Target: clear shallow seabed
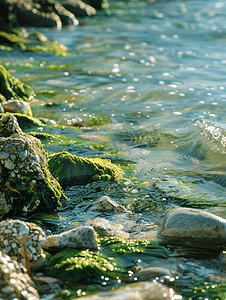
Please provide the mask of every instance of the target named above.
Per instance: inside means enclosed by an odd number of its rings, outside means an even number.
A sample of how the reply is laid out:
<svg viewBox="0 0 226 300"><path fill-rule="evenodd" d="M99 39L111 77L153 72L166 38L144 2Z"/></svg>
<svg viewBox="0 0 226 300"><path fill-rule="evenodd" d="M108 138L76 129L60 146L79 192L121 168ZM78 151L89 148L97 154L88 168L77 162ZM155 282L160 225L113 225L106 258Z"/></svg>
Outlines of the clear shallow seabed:
<svg viewBox="0 0 226 300"><path fill-rule="evenodd" d="M49 133L64 135L79 140L69 146L62 144L45 146L47 150L56 152L67 150L76 155L89 156L104 155L117 163L121 160L123 166L130 163L135 165L126 171L125 177L130 178L132 183L123 188L115 187L97 193L89 185L71 188L66 193L71 199L71 203L58 213L59 219L45 220L55 233L74 226L77 222L82 223L98 214L87 213L89 205L85 200L95 200L99 196L107 194L119 203L126 206L134 212L134 216L131 220L113 215L105 215L111 220L125 225L124 229L138 237L141 229L147 226L161 223L163 216L171 209L179 205L204 209L222 217L226 217L226 179L225 174L226 116L225 112L226 96L225 84L226 64L225 14L226 1L205 0L197 1L189 0L185 2L175 1L147 2L143 1L119 2L111 3L107 11L92 18L82 18L78 27L68 27L60 31L53 29L37 29L51 39L65 45L69 50L69 57L57 57L51 54L42 53L0 52L1 63L17 77L27 82L35 91L52 90L57 94L50 99L48 94L37 94L37 100L32 103L32 110L35 117L47 117L54 120L61 125L67 125L103 115L112 121L104 125L75 129L52 129ZM92 143L105 146L92 149ZM81 147L81 140L90 142ZM75 202L80 204L75 208Z"/></svg>

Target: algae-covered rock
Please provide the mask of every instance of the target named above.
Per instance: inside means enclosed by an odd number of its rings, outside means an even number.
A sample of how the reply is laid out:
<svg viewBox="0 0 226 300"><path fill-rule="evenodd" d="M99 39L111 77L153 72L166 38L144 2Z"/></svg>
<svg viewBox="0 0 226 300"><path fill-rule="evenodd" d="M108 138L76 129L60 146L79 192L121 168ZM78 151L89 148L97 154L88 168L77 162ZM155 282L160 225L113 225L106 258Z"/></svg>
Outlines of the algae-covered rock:
<svg viewBox="0 0 226 300"><path fill-rule="evenodd" d="M54 209L60 206L60 198L64 196L61 188L58 182L49 172L42 146L40 140L23 133L19 126L16 118L10 114L10 116L4 115L0 120L0 193L3 205L5 209L0 214L3 214L12 209L15 213L19 213L23 211L30 212L37 210Z"/></svg>
<svg viewBox="0 0 226 300"><path fill-rule="evenodd" d="M0 94L7 100L13 99L18 100L31 101L34 97L34 92L29 86L13 76L1 65L0 66ZM3 102L1 97L0 101Z"/></svg>
<svg viewBox="0 0 226 300"><path fill-rule="evenodd" d="M0 285L0 299L15 300L15 299L32 300L36 300L40 299L39 295L36 289L36 286L27 273L23 265L12 259L8 255L4 255L0 250L0 280L1 278Z"/></svg>
<svg viewBox="0 0 226 300"><path fill-rule="evenodd" d="M4 113L0 113L0 117L4 116L2 115L6 115L8 116L12 115L16 118L19 125L19 126L22 130L30 128L35 127L43 126L43 124L39 119L26 115L18 113L11 113L8 112Z"/></svg>
<svg viewBox="0 0 226 300"><path fill-rule="evenodd" d="M124 206L118 204L107 196L101 196L103 197L99 198L97 204L90 208L92 209L89 210L98 211L106 212L110 211L114 211L118 213L128 213L128 212Z"/></svg>
<svg viewBox="0 0 226 300"><path fill-rule="evenodd" d="M101 180L110 181L110 180L115 181L121 177L123 172L122 169L114 164L112 164L110 160L98 158L84 158L73 155L65 151L52 155L48 161L49 169L51 173L60 183L63 186L79 184L85 184L89 182Z"/></svg>
<svg viewBox="0 0 226 300"><path fill-rule="evenodd" d="M87 279L100 279L102 276L114 279L117 277L121 277L126 275L126 271L119 267L119 266L115 260L100 253L87 250L80 251L75 249L70 249L68 248L63 251L53 256L48 262L45 268L47 275L55 277L65 281L72 282L76 282L81 281Z"/></svg>

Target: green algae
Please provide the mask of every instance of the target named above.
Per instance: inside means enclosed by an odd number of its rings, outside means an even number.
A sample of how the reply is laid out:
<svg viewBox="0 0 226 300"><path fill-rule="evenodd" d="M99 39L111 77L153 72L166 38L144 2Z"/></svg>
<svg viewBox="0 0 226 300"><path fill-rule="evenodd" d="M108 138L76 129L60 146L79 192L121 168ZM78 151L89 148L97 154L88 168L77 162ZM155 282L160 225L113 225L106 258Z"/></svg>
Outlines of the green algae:
<svg viewBox="0 0 226 300"><path fill-rule="evenodd" d="M136 147L146 147L144 148L154 147L157 145L160 139L160 134L159 134L155 131L142 131L139 129L130 129L128 130L122 131L119 133L118 133L115 135L116 139L120 141L120 142L124 142L131 146Z"/></svg>
<svg viewBox="0 0 226 300"><path fill-rule="evenodd" d="M100 126L106 124L112 123L112 121L110 117L109 117L105 114L101 115L96 115L92 117L91 117L88 119L84 120L86 124L87 127Z"/></svg>
<svg viewBox="0 0 226 300"><path fill-rule="evenodd" d="M142 255L142 254L160 257L165 258L167 258L170 252L167 248L162 245L157 241L151 241L140 239L132 239L116 237L103 237L105 238L100 238L98 241L103 249L103 253L106 253L106 255L113 255L111 256L120 255L135 255L137 254Z"/></svg>
<svg viewBox="0 0 226 300"><path fill-rule="evenodd" d="M192 282L194 286L193 291L192 293L189 293L189 296L183 296L182 300L191 300L195 299L200 300L225 300L226 298L226 284L224 283L221 284L209 282Z"/></svg>
<svg viewBox="0 0 226 300"><path fill-rule="evenodd" d="M48 39L45 35L38 32L29 33L27 32L23 37L21 33L21 32L17 30L13 30L13 32L10 32L0 31L0 43L4 45L9 45L15 48L19 48L23 51L30 51L39 53L44 52L48 52L54 54L58 56L67 56L67 47L54 41L55 42L48 40Z"/></svg>
<svg viewBox="0 0 226 300"><path fill-rule="evenodd" d="M74 283L90 279L100 280L102 276L107 277L113 279L124 276L128 273L119 265L115 259L106 256L101 253L88 250L89 249L81 251L82 250L70 249L68 248L63 251L55 255L50 259L45 267L45 271L47 275L55 277L68 282L74 282Z"/></svg>
<svg viewBox="0 0 226 300"><path fill-rule="evenodd" d="M112 164L110 160L98 158L83 158L69 153L65 151L53 155L49 158L48 162L50 171L55 178L59 181L62 186L81 184L85 184L89 182L102 180L107 181L116 181L123 177L122 176L123 172L121 168L114 164Z"/></svg>
<svg viewBox="0 0 226 300"><path fill-rule="evenodd" d="M21 127L22 130L34 127L44 126L44 124L36 118L22 114L18 113L11 113L5 112L7 113L0 113L0 118L3 115L12 115L16 117L20 127Z"/></svg>
<svg viewBox="0 0 226 300"><path fill-rule="evenodd" d="M25 101L29 101L33 99L34 97L34 92L30 86L29 86L13 76L1 65L0 66L0 94L5 97L6 100L14 99L18 100L21 99Z"/></svg>

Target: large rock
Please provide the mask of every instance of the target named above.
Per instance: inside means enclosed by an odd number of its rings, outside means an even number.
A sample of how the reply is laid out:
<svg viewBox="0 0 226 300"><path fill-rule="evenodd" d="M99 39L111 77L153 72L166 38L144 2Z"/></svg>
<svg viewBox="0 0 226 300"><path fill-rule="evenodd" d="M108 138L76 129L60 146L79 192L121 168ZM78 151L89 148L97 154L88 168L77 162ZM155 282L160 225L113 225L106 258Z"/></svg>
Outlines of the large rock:
<svg viewBox="0 0 226 300"><path fill-rule="evenodd" d="M86 300L102 300L100 299L109 300L171 300L175 299L173 290L157 282L140 282L138 283L133 283L112 291L101 292L90 296L84 297L81 299Z"/></svg>
<svg viewBox="0 0 226 300"><path fill-rule="evenodd" d="M35 285L27 273L25 267L16 261L11 259L8 255L4 255L0 250L0 299L14 300L17 299L32 300L36 300L40 299L40 298Z"/></svg>
<svg viewBox="0 0 226 300"><path fill-rule="evenodd" d="M171 211L166 215L164 219L160 230L158 234L158 237L172 244L185 245L193 247L218 248L216 247L220 246L226 246L226 220L213 214L201 210L189 208L176 208Z"/></svg>
<svg viewBox="0 0 226 300"><path fill-rule="evenodd" d="M96 250L98 249L98 245L96 240L94 231L93 227L89 226L79 226L81 227L71 229L71 230L58 234L48 236L47 235L45 244L43 247L49 250L54 249L54 250L59 249L57 250L62 249L66 247L81 249L89 249Z"/></svg>
<svg viewBox="0 0 226 300"><path fill-rule="evenodd" d="M18 220L9 220L5 221L0 221L0 248L3 254L7 254L8 255L15 260L22 262L25 267L27 262L29 262L29 266L34 269L38 269L43 266L45 259L45 255L42 248L42 245L45 244L45 235L43 231L40 227L33 223L25 222Z"/></svg>
<svg viewBox="0 0 226 300"><path fill-rule="evenodd" d="M0 216L5 214L12 210L16 213L27 212L32 212L36 210L43 211L47 209L57 209L60 205L60 198L65 196L57 180L53 178L48 169L43 149L40 140L32 136L23 133L19 126L16 118L12 115L8 116L4 114L0 120L0 197L1 201L0 206Z"/></svg>
<svg viewBox="0 0 226 300"><path fill-rule="evenodd" d="M30 105L28 102L21 100L9 100L6 102L2 102L1 104L4 110L4 112L18 113L28 115L28 116L32 117L32 113Z"/></svg>

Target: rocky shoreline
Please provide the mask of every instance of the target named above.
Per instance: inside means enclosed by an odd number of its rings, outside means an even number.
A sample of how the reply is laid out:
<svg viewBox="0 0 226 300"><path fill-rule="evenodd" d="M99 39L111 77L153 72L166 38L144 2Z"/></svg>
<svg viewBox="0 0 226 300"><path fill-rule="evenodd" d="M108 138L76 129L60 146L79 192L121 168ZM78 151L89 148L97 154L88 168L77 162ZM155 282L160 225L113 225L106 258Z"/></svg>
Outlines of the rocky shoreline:
<svg viewBox="0 0 226 300"><path fill-rule="evenodd" d="M105 215L111 213L119 217L125 215L130 223L135 217L129 208L117 203L103 192L101 197L94 203L90 203L89 210L94 216L83 224L56 234L49 234L48 229L29 221L36 212L58 211L62 204L70 202L65 193L66 186L72 187L78 183L82 185L92 182L121 182L125 189L129 181L123 177L123 170L117 165L108 160L83 158L74 155L68 152L61 152L48 155L44 150L40 139L23 131L23 124L42 124L42 120L33 118L29 103L35 96L31 88L11 75L8 71L1 66L0 107L1 111L0 126L0 238L0 298L5 299L66 299L74 299L81 296L85 299L183 299L195 299L202 294L202 290L208 289L210 295L218 292L218 288L226 281L225 268L226 220L203 210L179 207L169 211L164 218L161 224L148 224L151 228L138 233L138 238L123 227L108 221ZM110 281L114 282L115 288L109 291L90 290L83 292L80 288L84 281L88 284L92 279L104 286ZM196 289L190 284L192 280L201 284L205 281L216 284L200 286L196 283ZM197 263L196 256L207 260L206 264ZM70 284L77 284L73 291ZM145 233L145 239L140 237ZM188 256L193 258L187 261Z"/></svg>

